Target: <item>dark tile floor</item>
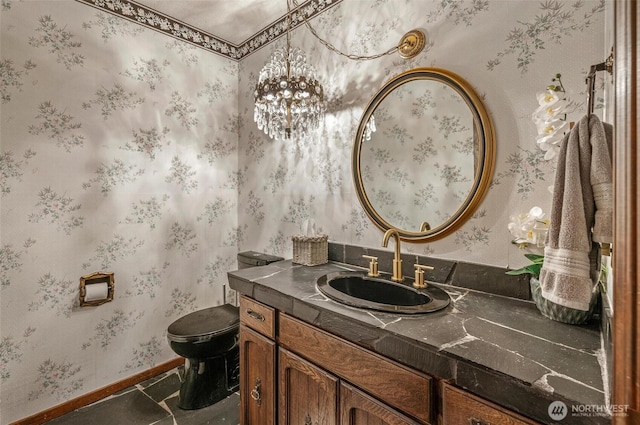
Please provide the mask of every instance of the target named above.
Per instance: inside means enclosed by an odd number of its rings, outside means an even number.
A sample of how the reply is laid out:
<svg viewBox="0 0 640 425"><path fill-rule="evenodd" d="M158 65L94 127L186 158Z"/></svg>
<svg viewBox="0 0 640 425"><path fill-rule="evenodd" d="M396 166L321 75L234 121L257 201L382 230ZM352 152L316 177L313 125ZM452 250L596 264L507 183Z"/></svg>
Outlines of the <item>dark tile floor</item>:
<svg viewBox="0 0 640 425"><path fill-rule="evenodd" d="M122 391L109 397L47 422L51 425L224 425L239 425L239 394L235 393L212 406L195 410L183 410L177 407L181 370L175 369Z"/></svg>

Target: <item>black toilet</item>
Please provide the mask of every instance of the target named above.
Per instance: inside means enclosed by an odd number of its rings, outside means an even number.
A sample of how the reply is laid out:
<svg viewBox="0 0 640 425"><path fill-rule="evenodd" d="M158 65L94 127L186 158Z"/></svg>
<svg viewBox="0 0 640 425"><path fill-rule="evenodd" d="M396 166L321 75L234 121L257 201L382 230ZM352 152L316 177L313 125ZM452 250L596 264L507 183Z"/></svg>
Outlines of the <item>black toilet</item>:
<svg viewBox="0 0 640 425"><path fill-rule="evenodd" d="M168 327L167 338L172 349L179 355L185 358L185 377L180 388L178 403L179 408L187 410L199 409L218 402L239 389L239 307L228 304L199 310L186 315L176 320ZM238 265L239 269L265 265L284 258L249 251L238 254Z"/></svg>
<svg viewBox="0 0 640 425"><path fill-rule="evenodd" d="M239 386L239 351L238 340L239 320L238 307L226 304L193 312L176 320L168 327L167 335L171 348L179 355L185 358L185 376L180 388L178 407L189 410L208 406L221 400L237 390Z"/></svg>

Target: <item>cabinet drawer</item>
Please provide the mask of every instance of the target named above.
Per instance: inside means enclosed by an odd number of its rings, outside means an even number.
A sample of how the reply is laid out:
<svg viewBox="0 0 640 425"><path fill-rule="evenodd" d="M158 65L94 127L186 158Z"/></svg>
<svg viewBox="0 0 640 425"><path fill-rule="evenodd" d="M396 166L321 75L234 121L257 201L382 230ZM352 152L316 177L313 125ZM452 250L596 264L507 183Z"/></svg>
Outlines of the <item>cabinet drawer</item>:
<svg viewBox="0 0 640 425"><path fill-rule="evenodd" d="M275 309L260 303L243 295L240 299L240 323L241 323L251 328L272 339L275 339Z"/></svg>
<svg viewBox="0 0 640 425"><path fill-rule="evenodd" d="M432 378L410 369L347 341L311 326L299 320L280 313L279 318L279 344L358 387L392 407L416 418L425 423L430 423L432 410Z"/></svg>
<svg viewBox="0 0 640 425"><path fill-rule="evenodd" d="M538 423L528 419L508 410L467 392L447 384L443 384L443 425L536 425Z"/></svg>

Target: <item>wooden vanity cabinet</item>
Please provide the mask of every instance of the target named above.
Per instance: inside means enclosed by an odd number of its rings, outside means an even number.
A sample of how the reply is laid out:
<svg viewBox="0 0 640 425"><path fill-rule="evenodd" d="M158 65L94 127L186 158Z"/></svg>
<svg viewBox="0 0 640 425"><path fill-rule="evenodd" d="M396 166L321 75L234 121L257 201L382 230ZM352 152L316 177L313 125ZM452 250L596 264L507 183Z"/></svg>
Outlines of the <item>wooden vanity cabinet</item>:
<svg viewBox="0 0 640 425"><path fill-rule="evenodd" d="M535 425L535 422L444 382L440 386L442 408L436 410L433 391L434 382L433 378L395 362L274 309L244 296L240 298L240 375L240 425L423 425L434 424L437 410L438 425Z"/></svg>
<svg viewBox="0 0 640 425"><path fill-rule="evenodd" d="M432 423L432 378L403 366L285 314L245 296L240 297L240 368L241 382L240 389L240 425L423 425Z"/></svg>

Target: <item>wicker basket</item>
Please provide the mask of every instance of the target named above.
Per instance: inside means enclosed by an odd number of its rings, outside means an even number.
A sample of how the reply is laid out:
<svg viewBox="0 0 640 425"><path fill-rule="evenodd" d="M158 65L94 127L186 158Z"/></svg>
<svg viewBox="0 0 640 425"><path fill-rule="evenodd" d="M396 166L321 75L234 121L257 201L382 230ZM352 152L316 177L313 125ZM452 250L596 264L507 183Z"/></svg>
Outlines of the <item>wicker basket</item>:
<svg viewBox="0 0 640 425"><path fill-rule="evenodd" d="M309 266L324 264L328 262L328 235L310 236L306 236L296 235L292 237L293 247L293 255L292 262L298 264Z"/></svg>

